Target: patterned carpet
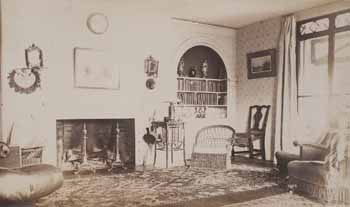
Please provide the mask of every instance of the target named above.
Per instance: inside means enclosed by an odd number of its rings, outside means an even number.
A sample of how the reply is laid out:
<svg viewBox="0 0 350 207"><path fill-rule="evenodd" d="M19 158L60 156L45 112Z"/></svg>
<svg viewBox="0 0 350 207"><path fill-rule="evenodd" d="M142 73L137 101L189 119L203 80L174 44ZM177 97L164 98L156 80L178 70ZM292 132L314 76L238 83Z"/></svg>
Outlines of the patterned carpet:
<svg viewBox="0 0 350 207"><path fill-rule="evenodd" d="M248 206L255 203L248 203L262 199L271 198L274 200L279 200L287 197L290 202L299 197L288 198L289 194L277 186L276 178L271 172L270 168L244 165L234 165L233 169L228 170L188 168L181 167L166 169L158 169L142 171L136 171L131 173L90 176L65 180L64 186L54 193L40 200L36 205L38 207L93 207L97 206L106 207L114 207L123 206L127 207L150 206L223 206L232 203L236 203L227 207ZM315 204L313 201L306 200L307 202L302 201L303 205L308 202Z"/></svg>
<svg viewBox="0 0 350 207"><path fill-rule="evenodd" d="M293 194L287 192L285 193L284 193L263 198L253 200L240 203L231 204L223 206L224 207L306 207L304 206L311 207L324 207L325 205L322 204L311 200L299 195ZM339 206L326 206L328 207L341 207Z"/></svg>

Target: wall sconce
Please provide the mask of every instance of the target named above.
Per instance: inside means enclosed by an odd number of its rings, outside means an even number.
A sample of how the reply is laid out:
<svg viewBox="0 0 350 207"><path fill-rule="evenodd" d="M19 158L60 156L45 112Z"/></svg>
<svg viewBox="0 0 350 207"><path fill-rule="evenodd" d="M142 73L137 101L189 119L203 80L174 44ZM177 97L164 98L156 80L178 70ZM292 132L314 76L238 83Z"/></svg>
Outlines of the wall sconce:
<svg viewBox="0 0 350 207"><path fill-rule="evenodd" d="M158 77L158 73L159 61L155 60L152 56L147 57L144 62L144 67L145 73L148 78L146 81L146 87L151 90L153 90L155 87L156 83L155 78L157 78Z"/></svg>
<svg viewBox="0 0 350 207"><path fill-rule="evenodd" d="M158 71L159 61L155 60L152 56L149 56L149 57L145 59L144 63L145 71L146 75L149 77L157 78L158 76Z"/></svg>

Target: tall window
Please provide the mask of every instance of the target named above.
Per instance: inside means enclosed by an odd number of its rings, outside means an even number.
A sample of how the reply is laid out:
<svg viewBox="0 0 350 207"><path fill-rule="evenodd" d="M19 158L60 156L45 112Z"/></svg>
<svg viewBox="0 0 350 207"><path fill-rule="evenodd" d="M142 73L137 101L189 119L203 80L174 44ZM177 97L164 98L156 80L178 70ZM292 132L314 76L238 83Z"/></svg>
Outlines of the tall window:
<svg viewBox="0 0 350 207"><path fill-rule="evenodd" d="M302 21L297 23L297 55L298 77L298 107L299 115L304 124L307 128L307 132L312 135L316 135L328 122L329 114L341 104L348 104L350 107L350 10L347 10L339 12Z"/></svg>

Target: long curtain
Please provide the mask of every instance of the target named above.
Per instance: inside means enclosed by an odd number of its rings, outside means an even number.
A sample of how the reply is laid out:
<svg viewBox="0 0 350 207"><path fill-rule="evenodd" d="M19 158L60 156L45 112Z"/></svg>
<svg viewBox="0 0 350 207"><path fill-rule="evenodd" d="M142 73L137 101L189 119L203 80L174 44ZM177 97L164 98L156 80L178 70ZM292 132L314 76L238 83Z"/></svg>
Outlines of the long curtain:
<svg viewBox="0 0 350 207"><path fill-rule="evenodd" d="M293 150L292 143L295 135L297 118L297 80L296 57L296 22L294 16L288 16L283 19L278 49L279 53L279 65L277 93L276 114L275 144L275 149L278 150L289 151Z"/></svg>

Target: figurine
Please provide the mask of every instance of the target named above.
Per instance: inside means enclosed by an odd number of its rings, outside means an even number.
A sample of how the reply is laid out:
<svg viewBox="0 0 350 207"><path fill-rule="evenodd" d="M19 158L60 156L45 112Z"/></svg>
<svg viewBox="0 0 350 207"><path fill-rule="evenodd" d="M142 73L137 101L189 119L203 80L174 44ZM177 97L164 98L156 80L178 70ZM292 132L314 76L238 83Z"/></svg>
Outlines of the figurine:
<svg viewBox="0 0 350 207"><path fill-rule="evenodd" d="M183 58L181 58L178 68L178 74L181 78L182 77L185 75L184 72L185 63Z"/></svg>
<svg viewBox="0 0 350 207"><path fill-rule="evenodd" d="M202 64L202 72L201 70L202 74L202 78L207 78L208 76L207 71L208 73L208 64L207 60L204 60Z"/></svg>
<svg viewBox="0 0 350 207"><path fill-rule="evenodd" d="M190 69L189 73L189 77L196 77L196 71L195 66L192 66Z"/></svg>

